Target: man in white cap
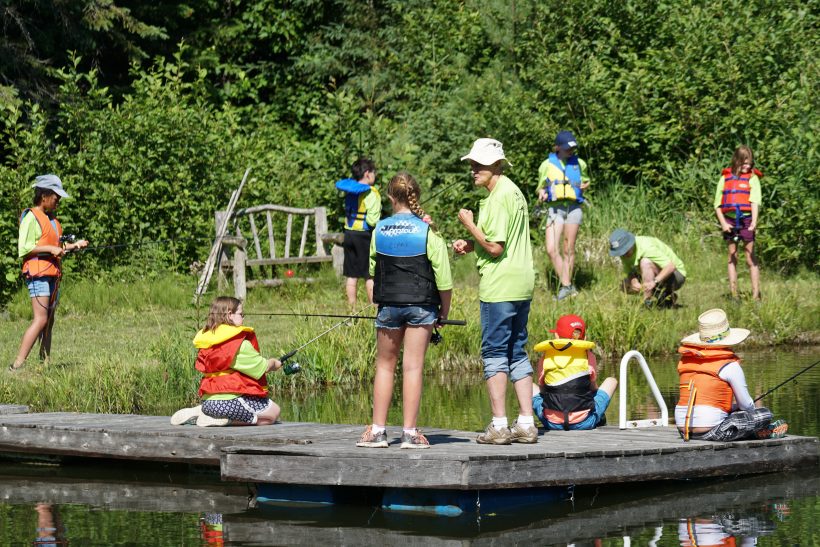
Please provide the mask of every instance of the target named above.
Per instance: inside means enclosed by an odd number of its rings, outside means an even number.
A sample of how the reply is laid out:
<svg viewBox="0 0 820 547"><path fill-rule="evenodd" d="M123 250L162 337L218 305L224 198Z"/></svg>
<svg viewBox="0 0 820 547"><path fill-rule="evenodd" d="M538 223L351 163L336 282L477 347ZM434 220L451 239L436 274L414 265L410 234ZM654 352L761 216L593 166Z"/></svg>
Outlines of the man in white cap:
<svg viewBox="0 0 820 547"><path fill-rule="evenodd" d="M726 313L721 309L711 309L698 316L699 331L682 339L679 351L681 357L677 367L680 378L680 397L675 409L675 421L681 435L686 440L736 441L746 439L780 437L785 436L788 426L783 420L772 421L773 415L769 409L757 406L749 393L745 376L738 357L731 347L747 339L750 330L730 327Z"/></svg>
<svg viewBox="0 0 820 547"><path fill-rule="evenodd" d="M528 205L521 191L511 180L502 174L505 157L502 144L495 139L483 138L475 141L471 150L462 160L469 160L475 185L486 189L489 195L480 202L480 210L477 223L471 210L462 208L457 216L471 235L471 239L459 239L453 243L454 253L461 255L475 251L477 256L476 264L480 275L479 293L482 333L481 356L493 414L493 421L477 439L480 444L536 443L538 435L534 422L531 402L533 369L526 350L528 317L534 286L534 271L529 231ZM507 418L505 404L508 377L513 383L519 404L519 416L510 429Z"/></svg>

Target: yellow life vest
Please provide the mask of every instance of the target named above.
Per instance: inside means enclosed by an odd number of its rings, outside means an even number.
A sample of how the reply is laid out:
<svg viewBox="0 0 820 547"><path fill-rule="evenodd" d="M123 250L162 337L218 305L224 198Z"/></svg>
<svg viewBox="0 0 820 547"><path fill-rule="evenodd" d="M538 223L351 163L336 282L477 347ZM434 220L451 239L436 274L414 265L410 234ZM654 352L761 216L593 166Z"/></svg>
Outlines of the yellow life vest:
<svg viewBox="0 0 820 547"><path fill-rule="evenodd" d="M552 202L569 200L581 203L584 201L580 186L582 182L580 166L578 164L578 160L574 157L567 160L566 165L562 163L553 152L547 160L546 176L544 181L548 196L548 201Z"/></svg>
<svg viewBox="0 0 820 547"><path fill-rule="evenodd" d="M543 370L539 383L552 384L557 384L568 378L578 375L589 370L589 363L586 352L596 346L592 341L563 339L545 340L535 345L534 350L540 353L544 353Z"/></svg>

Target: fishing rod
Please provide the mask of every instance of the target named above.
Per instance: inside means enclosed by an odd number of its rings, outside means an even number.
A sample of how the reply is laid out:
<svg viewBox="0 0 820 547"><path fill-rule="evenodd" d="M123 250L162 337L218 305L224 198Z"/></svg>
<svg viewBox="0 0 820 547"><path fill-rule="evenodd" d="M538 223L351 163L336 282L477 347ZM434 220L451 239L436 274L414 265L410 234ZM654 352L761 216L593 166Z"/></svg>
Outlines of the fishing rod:
<svg viewBox="0 0 820 547"><path fill-rule="evenodd" d="M134 242L128 243L115 244L92 246L86 247L82 249L79 249L75 252L85 252L117 248L122 248L134 246L140 246L158 244L162 244L189 241L206 240L211 241L213 238L205 237L189 237L187 238L183 238ZM68 234L72 238L76 238L75 234ZM72 239L67 241L74 241Z"/></svg>
<svg viewBox="0 0 820 547"><path fill-rule="evenodd" d="M301 350L315 341L343 325L351 318L364 318L358 315L362 313L373 304L369 304L354 315L348 316L343 320L335 324L295 349L284 355L279 359L283 366L283 370L286 375L291 375L301 371L301 365L298 363L285 363ZM248 314L245 315L278 315L276 314ZM287 315L300 315L298 314L284 314Z"/></svg>
<svg viewBox="0 0 820 547"><path fill-rule="evenodd" d="M274 312L270 313L245 313L245 315L254 316L284 316L307 317L341 318L348 319L377 319L377 316L346 315L344 314L323 314L295 313ZM441 325L464 326L468 323L464 320L458 320L442 319L436 322Z"/></svg>
<svg viewBox="0 0 820 547"><path fill-rule="evenodd" d="M791 381L820 363L820 360L819 360L799 371L784 381L773 388L769 390L755 399L754 400L755 403Z"/></svg>

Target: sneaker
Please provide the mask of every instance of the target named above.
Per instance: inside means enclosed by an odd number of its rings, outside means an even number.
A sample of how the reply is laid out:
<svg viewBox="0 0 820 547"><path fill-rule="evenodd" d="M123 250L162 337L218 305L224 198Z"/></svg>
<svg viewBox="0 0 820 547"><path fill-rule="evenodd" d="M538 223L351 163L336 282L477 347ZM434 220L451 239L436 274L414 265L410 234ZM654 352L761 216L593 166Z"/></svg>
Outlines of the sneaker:
<svg viewBox="0 0 820 547"><path fill-rule="evenodd" d="M197 421L198 417L202 414L201 405L190 408L186 408L179 410L172 415L169 422L173 425L194 425Z"/></svg>
<svg viewBox="0 0 820 547"><path fill-rule="evenodd" d="M215 418L208 416L204 414L200 414L196 420L196 425L200 427L219 427L226 426L230 424L230 419L226 418Z"/></svg>
<svg viewBox="0 0 820 547"><path fill-rule="evenodd" d="M499 429L495 428L491 423L486 429L484 433L479 434L476 439L476 443L483 444L508 445L512 443L510 429L506 427Z"/></svg>
<svg viewBox="0 0 820 547"><path fill-rule="evenodd" d="M386 440L386 431L383 431L377 434L372 434L372 426L369 425L364 432L356 444L357 447L376 448L387 448L388 444Z"/></svg>
<svg viewBox="0 0 820 547"><path fill-rule="evenodd" d="M415 434L413 435L403 432L401 439L401 449L426 449L431 447L426 437L417 428Z"/></svg>
<svg viewBox="0 0 820 547"><path fill-rule="evenodd" d="M559 301L571 296L574 296L571 285L567 286L561 286L557 294L554 298L554 300Z"/></svg>
<svg viewBox="0 0 820 547"><path fill-rule="evenodd" d="M535 444L538 439L538 430L534 425L524 426L519 426L516 421L510 429L510 441L514 443Z"/></svg>
<svg viewBox="0 0 820 547"><path fill-rule="evenodd" d="M578 289L573 285L575 284L571 284L569 285L569 289L570 293L569 296L573 297L578 295Z"/></svg>
<svg viewBox="0 0 820 547"><path fill-rule="evenodd" d="M782 418L770 423L767 427L756 432L757 439L781 438L784 437L788 429L788 424Z"/></svg>

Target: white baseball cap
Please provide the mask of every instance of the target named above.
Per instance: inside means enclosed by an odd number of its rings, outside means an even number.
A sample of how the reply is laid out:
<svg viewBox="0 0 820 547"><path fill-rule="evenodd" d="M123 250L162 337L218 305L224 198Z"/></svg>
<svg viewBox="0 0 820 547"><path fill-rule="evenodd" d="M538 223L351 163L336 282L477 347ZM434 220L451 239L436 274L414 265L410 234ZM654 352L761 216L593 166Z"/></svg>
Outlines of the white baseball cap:
<svg viewBox="0 0 820 547"><path fill-rule="evenodd" d="M510 165L512 165L505 156L502 143L494 139L488 138L479 138L474 143L469 153L461 158L461 161L468 160L472 160L479 164L487 166L495 164L498 160L505 160Z"/></svg>

